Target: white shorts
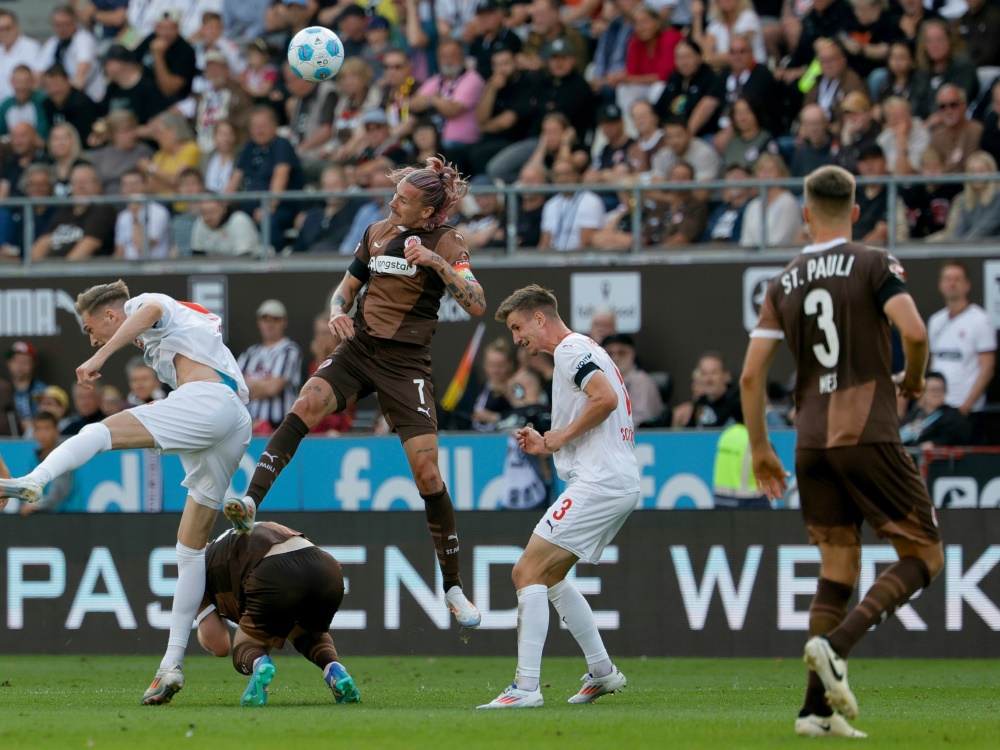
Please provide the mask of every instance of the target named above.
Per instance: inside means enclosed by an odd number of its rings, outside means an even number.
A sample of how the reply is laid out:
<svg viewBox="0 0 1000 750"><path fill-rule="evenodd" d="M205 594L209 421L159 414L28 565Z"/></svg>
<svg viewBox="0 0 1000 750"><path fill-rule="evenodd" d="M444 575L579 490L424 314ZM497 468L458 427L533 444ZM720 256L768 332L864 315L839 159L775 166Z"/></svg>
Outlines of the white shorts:
<svg viewBox="0 0 1000 750"><path fill-rule="evenodd" d="M547 541L572 553L584 562L597 563L605 548L612 540L631 513L642 502L639 490L621 495L609 495L605 489L589 484L575 483L569 485L545 514L534 529L534 533Z"/></svg>
<svg viewBox="0 0 1000 750"><path fill-rule="evenodd" d="M252 429L252 422L246 407L231 388L221 383L197 381L183 385L162 400L134 408L129 411L153 436L155 448L162 453L179 454L186 475L182 485L189 489L191 497L200 504L217 509L221 507L227 489L249 445Z"/></svg>

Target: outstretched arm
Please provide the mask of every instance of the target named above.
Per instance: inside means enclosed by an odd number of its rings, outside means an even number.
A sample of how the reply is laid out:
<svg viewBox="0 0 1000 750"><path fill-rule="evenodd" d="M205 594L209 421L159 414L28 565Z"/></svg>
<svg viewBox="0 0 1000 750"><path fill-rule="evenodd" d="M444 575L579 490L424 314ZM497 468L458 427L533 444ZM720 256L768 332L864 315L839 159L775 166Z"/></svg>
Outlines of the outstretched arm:
<svg viewBox="0 0 1000 750"><path fill-rule="evenodd" d="M136 313L128 317L121 326L112 336L89 360L78 367L76 371L79 383L84 386L93 387L93 382L101 377L100 371L110 356L131 342L155 324L163 316L163 308L157 301L148 301L139 308Z"/></svg>

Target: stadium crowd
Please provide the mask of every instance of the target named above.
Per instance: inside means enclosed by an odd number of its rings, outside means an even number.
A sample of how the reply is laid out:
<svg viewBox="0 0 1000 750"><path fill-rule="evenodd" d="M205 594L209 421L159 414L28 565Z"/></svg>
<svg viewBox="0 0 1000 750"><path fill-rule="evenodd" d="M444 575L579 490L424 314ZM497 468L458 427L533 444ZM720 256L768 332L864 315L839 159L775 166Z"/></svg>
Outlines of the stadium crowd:
<svg viewBox="0 0 1000 750"><path fill-rule="evenodd" d="M247 201L238 195L246 191L385 189L387 171L441 152L481 186L519 183L516 246L560 251L631 246L634 194L611 187L642 185L641 242L648 246L714 243L789 245L804 240L796 193L778 186L761 191L737 184L751 176L766 180L803 176L821 164L836 163L863 177L994 173L1000 154L1000 49L992 39L1000 29L1000 6L991 0L652 0L530 0L383 0L361 3L350 0L83 0L53 9L49 38L28 38L13 11L0 9L0 198L21 197L218 193L216 201L144 205L140 202L33 207L34 244L24 249L24 215L20 208L0 208L0 259L154 258L258 254L266 250L351 254L365 226L384 212L383 199L362 192L320 201ZM901 184L895 207L882 185L858 192L862 210L854 238L884 244L894 224L895 240L974 241L1000 234L1000 192L992 182ZM296 77L284 56L290 37L313 23L336 29L347 58L335 79L317 85ZM474 248L499 248L508 242L503 200L493 195L471 197L453 219ZM723 191L671 189L670 183L723 179L735 184ZM592 189L551 195L531 193L530 185L584 183Z"/></svg>

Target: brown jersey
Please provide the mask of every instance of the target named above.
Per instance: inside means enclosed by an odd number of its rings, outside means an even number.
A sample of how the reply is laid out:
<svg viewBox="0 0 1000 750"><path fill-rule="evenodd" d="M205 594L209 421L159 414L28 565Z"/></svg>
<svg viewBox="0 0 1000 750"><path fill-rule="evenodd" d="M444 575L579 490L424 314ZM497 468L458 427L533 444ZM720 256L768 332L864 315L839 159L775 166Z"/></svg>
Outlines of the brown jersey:
<svg viewBox="0 0 1000 750"><path fill-rule="evenodd" d="M757 327L750 336L786 339L797 365L795 396L799 448L830 448L872 443L899 442L895 386L892 380L892 358L889 322L882 309L888 298L905 291L903 266L884 251L841 240L806 247L769 285Z"/></svg>
<svg viewBox="0 0 1000 750"><path fill-rule="evenodd" d="M469 250L462 236L449 226L442 226L435 229L404 229L386 219L369 226L354 256L367 270L367 288L360 297L354 321L356 329L378 338L428 346L436 329L438 312L446 284L434 270L412 265L405 260L404 248L413 244L421 244L439 255L456 269L469 268Z"/></svg>
<svg viewBox="0 0 1000 750"><path fill-rule="evenodd" d="M300 532L273 522L264 522L256 525L250 535L237 535L231 531L224 534L212 542L206 552L206 595L222 616L233 622L239 622L245 607L245 583L251 572L273 547L295 536L303 536Z"/></svg>

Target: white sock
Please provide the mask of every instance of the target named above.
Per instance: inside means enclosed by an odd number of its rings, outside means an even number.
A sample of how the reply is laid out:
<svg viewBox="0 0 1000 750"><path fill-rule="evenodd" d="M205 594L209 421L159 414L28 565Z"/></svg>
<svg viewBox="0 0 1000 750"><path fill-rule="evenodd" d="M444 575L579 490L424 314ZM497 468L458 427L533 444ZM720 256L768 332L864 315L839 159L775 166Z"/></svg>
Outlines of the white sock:
<svg viewBox="0 0 1000 750"><path fill-rule="evenodd" d="M96 455L112 449L112 438L110 430L102 423L85 426L81 432L57 446L42 463L25 477L45 485L56 477L80 467Z"/></svg>
<svg viewBox="0 0 1000 750"><path fill-rule="evenodd" d="M590 673L597 677L602 677L611 673L613 666L598 630L592 610L583 595L566 578L548 590L548 598L582 649L588 664Z"/></svg>
<svg viewBox="0 0 1000 750"><path fill-rule="evenodd" d="M167 650L160 664L160 669L167 669L182 664L194 620L204 595L206 570L205 549L195 550L177 542L176 547L178 562L178 577L173 599Z"/></svg>
<svg viewBox="0 0 1000 750"><path fill-rule="evenodd" d="M547 587L543 584L533 584L518 590L518 661L515 682L519 690L534 691L539 688L542 653L549 623L549 611L546 596Z"/></svg>

